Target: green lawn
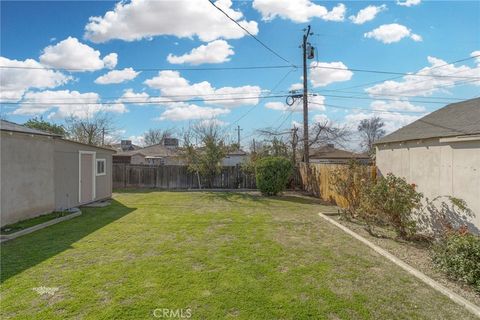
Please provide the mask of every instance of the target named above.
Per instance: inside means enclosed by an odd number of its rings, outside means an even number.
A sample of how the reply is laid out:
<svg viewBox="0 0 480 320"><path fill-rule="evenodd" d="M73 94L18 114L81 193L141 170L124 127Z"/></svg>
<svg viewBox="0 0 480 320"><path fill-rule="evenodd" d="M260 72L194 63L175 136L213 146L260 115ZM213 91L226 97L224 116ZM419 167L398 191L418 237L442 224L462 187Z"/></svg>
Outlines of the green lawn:
<svg viewBox="0 0 480 320"><path fill-rule="evenodd" d="M162 308L190 310L194 319L435 319L474 319L468 312L318 217L319 205L313 200L291 196L272 198L231 193L129 192L117 194L111 206L104 208L84 208L82 216L2 244L1 249L1 318L43 319L153 319L153 309ZM41 295L32 289L41 286L59 288L54 295Z"/></svg>

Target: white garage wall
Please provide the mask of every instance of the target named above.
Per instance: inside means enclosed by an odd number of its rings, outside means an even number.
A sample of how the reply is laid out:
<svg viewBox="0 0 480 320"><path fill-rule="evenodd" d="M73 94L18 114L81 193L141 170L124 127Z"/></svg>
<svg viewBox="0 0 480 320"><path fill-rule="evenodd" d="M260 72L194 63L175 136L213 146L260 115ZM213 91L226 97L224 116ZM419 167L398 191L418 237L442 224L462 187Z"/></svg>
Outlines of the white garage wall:
<svg viewBox="0 0 480 320"><path fill-rule="evenodd" d="M466 218L472 224L468 225L472 231L480 233L480 140L460 142L440 143L438 138L416 141L376 145L376 164L381 175L385 175L390 172L397 176L404 177L410 183L414 183L418 186L418 190L423 193L425 197L432 199L438 196L448 195L460 198L466 201L475 216Z"/></svg>

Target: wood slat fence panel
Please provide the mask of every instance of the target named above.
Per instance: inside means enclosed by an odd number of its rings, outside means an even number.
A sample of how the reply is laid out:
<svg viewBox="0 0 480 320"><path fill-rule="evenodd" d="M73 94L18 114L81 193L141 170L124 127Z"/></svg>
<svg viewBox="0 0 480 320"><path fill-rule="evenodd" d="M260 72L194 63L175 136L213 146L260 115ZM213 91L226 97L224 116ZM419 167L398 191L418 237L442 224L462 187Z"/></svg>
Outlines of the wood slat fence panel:
<svg viewBox="0 0 480 320"><path fill-rule="evenodd" d="M311 163L309 166L309 171L306 163L301 163L299 167L299 171L302 189L318 197L323 200L337 205L343 208L347 206L347 203L344 197L337 193L335 191L332 184L332 175L335 170L346 171L348 164L323 164ZM376 167L371 165L363 165L364 170L370 173L373 179L375 179L376 173Z"/></svg>
<svg viewBox="0 0 480 320"><path fill-rule="evenodd" d="M132 188L148 188L171 189L199 189L198 178L196 174L188 170L187 166L161 166L135 165L118 163L114 163L112 171L113 188L117 189ZM234 189L256 189L255 175L246 173L238 166L222 167L221 173L214 178L213 188ZM206 187L206 178L200 177L202 188Z"/></svg>

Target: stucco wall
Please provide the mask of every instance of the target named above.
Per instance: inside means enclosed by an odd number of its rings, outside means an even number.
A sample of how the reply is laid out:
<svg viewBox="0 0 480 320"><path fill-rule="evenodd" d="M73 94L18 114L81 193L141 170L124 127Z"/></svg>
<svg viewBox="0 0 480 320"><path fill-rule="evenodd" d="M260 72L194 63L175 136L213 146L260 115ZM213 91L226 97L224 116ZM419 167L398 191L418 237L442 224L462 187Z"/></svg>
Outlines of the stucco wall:
<svg viewBox="0 0 480 320"><path fill-rule="evenodd" d="M428 139L428 140L376 145L376 164L381 174L385 175L390 172L398 176L404 177L408 182L418 184L418 190L431 199L439 196L448 195L464 199L475 215L466 219L471 222L470 229L478 233L480 229L480 140L448 143L440 143L438 139Z"/></svg>
<svg viewBox="0 0 480 320"><path fill-rule="evenodd" d="M130 163L133 164L145 164L145 157L143 155L137 154L136 155L132 155L131 158L131 159Z"/></svg>
<svg viewBox="0 0 480 320"><path fill-rule="evenodd" d="M10 134L2 131L0 142L1 161L0 168L1 191L0 208L1 226L37 216L41 214L49 213L55 208L53 151L54 147L52 138L34 135L32 136L19 133Z"/></svg>
<svg viewBox="0 0 480 320"><path fill-rule="evenodd" d="M79 204L79 151L92 151L96 152L95 159L106 159L106 174L102 175L96 176L96 182L95 186L96 192L95 200L107 198L111 196L112 190L112 156L113 152L89 146L66 141L57 139L55 142L55 209L60 210L80 205Z"/></svg>

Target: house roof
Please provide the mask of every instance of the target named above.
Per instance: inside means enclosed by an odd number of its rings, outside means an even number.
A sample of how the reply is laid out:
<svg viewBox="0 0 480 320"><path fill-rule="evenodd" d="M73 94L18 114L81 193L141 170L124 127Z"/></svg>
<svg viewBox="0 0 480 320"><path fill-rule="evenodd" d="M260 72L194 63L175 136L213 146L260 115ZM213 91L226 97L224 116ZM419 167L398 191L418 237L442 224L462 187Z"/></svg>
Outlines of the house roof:
<svg viewBox="0 0 480 320"><path fill-rule="evenodd" d="M136 154L140 154L144 156L168 157L171 157L178 156L178 152L176 150L166 147L161 144L156 144L154 145L148 146L140 149L122 152L118 152L114 155L117 156L132 156Z"/></svg>
<svg viewBox="0 0 480 320"><path fill-rule="evenodd" d="M244 150L238 149L240 150L234 150L229 152L228 151L226 155L229 156L236 156L247 155L247 154Z"/></svg>
<svg viewBox="0 0 480 320"><path fill-rule="evenodd" d="M418 120L376 141L375 144L413 140L432 138L449 137L464 135L480 134L480 98L476 98L468 100L450 104L425 116Z"/></svg>
<svg viewBox="0 0 480 320"><path fill-rule="evenodd" d="M57 137L61 137L61 135L56 134L36 129L29 128L9 121L4 120L0 120L0 130L2 131L15 132L38 135Z"/></svg>
<svg viewBox="0 0 480 320"><path fill-rule="evenodd" d="M122 148L122 144L120 143L116 143L114 144L110 144L109 147L118 152L123 152ZM131 151L138 150L142 148L143 147L133 144L128 145L132 147L132 150L128 150Z"/></svg>
<svg viewBox="0 0 480 320"><path fill-rule="evenodd" d="M311 149L309 158L312 159L369 159L369 156L366 154L361 154L335 148L334 146L328 145L323 147Z"/></svg>

